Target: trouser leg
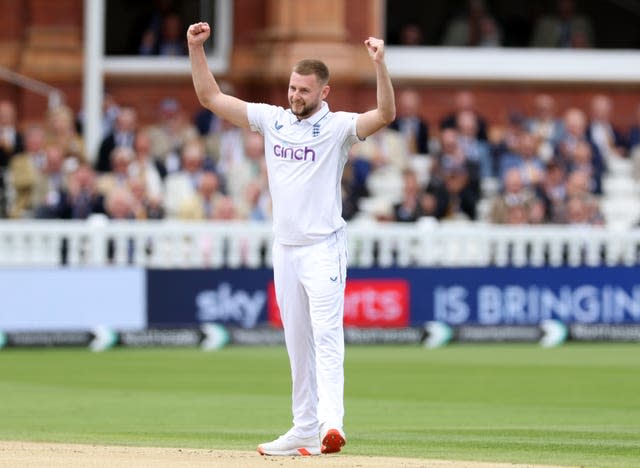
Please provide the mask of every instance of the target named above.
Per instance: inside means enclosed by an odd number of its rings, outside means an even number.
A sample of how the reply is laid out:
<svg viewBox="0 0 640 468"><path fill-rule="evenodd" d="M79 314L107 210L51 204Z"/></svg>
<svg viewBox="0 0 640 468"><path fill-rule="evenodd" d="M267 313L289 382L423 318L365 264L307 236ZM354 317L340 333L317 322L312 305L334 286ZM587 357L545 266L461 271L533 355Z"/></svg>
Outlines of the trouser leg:
<svg viewBox="0 0 640 468"><path fill-rule="evenodd" d="M275 244L273 251L274 280L277 299L284 328L286 346L290 362L292 383L292 408L294 432L301 437L308 437L318 433L316 376L315 367L315 351L310 317L308 296L299 280L296 265L296 247L286 246Z"/></svg>
<svg viewBox="0 0 640 468"><path fill-rule="evenodd" d="M315 347L315 357L318 400L318 422L333 427L342 428L344 415L343 395L344 391L344 335L343 326L344 304L344 291L346 279L346 243L343 232L339 232L315 246L312 253L304 257L301 278L309 298L311 322Z"/></svg>

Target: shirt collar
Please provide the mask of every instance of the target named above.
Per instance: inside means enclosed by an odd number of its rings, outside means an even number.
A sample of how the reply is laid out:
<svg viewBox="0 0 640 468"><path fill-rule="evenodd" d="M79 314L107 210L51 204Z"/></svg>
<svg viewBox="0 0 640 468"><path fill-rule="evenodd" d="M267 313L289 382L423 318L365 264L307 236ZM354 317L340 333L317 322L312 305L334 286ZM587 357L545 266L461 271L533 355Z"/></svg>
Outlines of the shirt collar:
<svg viewBox="0 0 640 468"><path fill-rule="evenodd" d="M312 115L306 118L307 119L298 120L296 116L291 113L291 125L295 124L309 126L313 126L321 120L327 115L330 110L328 104L324 101L322 101L320 109ZM290 108L288 112L291 112Z"/></svg>

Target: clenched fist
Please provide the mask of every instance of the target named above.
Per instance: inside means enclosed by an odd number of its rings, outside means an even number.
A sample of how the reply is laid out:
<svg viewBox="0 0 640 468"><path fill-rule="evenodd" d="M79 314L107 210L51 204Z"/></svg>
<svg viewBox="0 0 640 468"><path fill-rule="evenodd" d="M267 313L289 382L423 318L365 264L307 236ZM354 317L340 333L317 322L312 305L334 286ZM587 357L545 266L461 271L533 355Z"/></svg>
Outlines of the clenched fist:
<svg viewBox="0 0 640 468"><path fill-rule="evenodd" d="M384 58L384 41L380 39L372 37L370 37L363 42L367 48L369 55L375 63L379 63L383 62Z"/></svg>
<svg viewBox="0 0 640 468"><path fill-rule="evenodd" d="M187 40L189 46L194 45L201 45L209 38L211 31L209 24L205 22L201 22L190 25L187 31Z"/></svg>

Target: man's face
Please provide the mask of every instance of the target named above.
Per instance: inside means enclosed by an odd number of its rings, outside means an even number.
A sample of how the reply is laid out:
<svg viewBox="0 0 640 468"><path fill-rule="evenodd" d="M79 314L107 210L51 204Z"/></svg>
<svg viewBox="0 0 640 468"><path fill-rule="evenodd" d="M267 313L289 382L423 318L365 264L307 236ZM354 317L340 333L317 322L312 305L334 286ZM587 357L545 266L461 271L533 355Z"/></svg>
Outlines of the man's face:
<svg viewBox="0 0 640 468"><path fill-rule="evenodd" d="M299 119L305 119L314 113L320 106L322 101L327 95L329 91L329 85L322 85L315 74L307 75L301 75L293 71L290 78L288 93L288 98L292 113Z"/></svg>

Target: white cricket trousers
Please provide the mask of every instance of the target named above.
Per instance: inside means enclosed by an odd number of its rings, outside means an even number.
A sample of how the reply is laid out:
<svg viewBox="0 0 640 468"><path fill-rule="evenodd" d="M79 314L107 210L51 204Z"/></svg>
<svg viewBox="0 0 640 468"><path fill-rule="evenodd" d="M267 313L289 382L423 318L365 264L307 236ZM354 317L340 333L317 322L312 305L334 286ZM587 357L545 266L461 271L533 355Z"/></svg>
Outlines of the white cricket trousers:
<svg viewBox="0 0 640 468"><path fill-rule="evenodd" d="M344 413L343 397L344 391L344 337L343 324L347 255L346 236L343 228L316 244L301 246L293 246L274 243L273 250L274 279L276 295L284 328L285 340L291 368L292 384L292 408L294 433L301 438L318 434L320 425L325 424L329 427L342 429Z"/></svg>

